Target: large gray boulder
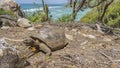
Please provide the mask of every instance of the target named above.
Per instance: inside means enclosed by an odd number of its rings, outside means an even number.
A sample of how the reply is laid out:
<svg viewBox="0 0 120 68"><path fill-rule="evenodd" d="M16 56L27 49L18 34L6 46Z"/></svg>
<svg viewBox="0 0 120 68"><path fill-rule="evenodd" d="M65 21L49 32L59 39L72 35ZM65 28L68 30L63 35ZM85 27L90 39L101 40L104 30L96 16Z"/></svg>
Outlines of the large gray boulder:
<svg viewBox="0 0 120 68"><path fill-rule="evenodd" d="M1 20L0 24L1 28L3 26L17 26L18 24L17 23L17 19L16 18L9 15L0 15L0 22Z"/></svg>
<svg viewBox="0 0 120 68"><path fill-rule="evenodd" d="M20 59L17 54L17 50L14 48L9 46L5 40L4 39L0 39L0 68L25 68L25 67L27 64L25 59Z"/></svg>
<svg viewBox="0 0 120 68"><path fill-rule="evenodd" d="M12 48L8 47L8 46L5 40L4 39L0 39L0 68L15 68L15 65L18 60L17 52L16 54L15 52ZM14 58L13 59L13 57L14 57Z"/></svg>
<svg viewBox="0 0 120 68"><path fill-rule="evenodd" d="M18 18L18 19L9 15L0 15L0 28L5 27L12 27L17 26L25 28L28 27L33 26L31 25L29 20L25 18Z"/></svg>
<svg viewBox="0 0 120 68"><path fill-rule="evenodd" d="M18 4L13 0L1 0L0 3L0 10L4 13L0 15L0 28L8 26L7 27L19 26L22 27L27 27L31 26L30 21L27 19L26 19L24 14L21 9L19 4Z"/></svg>
<svg viewBox="0 0 120 68"><path fill-rule="evenodd" d="M19 3L18 5L15 1L11 0L1 0L0 3L0 8L6 11L10 11L14 12L14 14L18 17L25 17L25 16L21 9Z"/></svg>

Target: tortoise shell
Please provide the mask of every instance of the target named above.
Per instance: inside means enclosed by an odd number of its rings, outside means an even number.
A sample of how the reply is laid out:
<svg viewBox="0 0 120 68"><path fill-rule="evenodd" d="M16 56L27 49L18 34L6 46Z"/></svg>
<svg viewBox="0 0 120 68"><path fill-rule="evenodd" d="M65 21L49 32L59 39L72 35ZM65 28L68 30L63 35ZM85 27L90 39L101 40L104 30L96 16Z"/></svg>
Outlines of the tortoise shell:
<svg viewBox="0 0 120 68"><path fill-rule="evenodd" d="M66 41L65 33L64 29L56 26L52 26L49 25L45 26L44 26L39 30L38 35L34 36L31 36L32 39L36 40L36 39L45 44L52 50L57 50L62 48L66 46L67 42Z"/></svg>

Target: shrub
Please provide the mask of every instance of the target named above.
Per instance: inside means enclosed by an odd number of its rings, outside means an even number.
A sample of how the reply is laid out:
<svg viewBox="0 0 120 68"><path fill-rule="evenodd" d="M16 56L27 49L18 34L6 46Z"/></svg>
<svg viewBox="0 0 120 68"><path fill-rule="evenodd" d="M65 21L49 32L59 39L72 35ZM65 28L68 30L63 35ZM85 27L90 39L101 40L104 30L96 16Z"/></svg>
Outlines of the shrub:
<svg viewBox="0 0 120 68"><path fill-rule="evenodd" d="M30 21L35 22L44 22L46 20L45 15L46 14L41 11L37 11L39 12L36 12L30 15L27 15L27 17Z"/></svg>
<svg viewBox="0 0 120 68"><path fill-rule="evenodd" d="M103 20L104 22L105 23L109 25L109 26L116 27L120 27L120 6L119 8L120 4L120 1L118 1L118 2L111 6L109 8L106 13L106 14Z"/></svg>
<svg viewBox="0 0 120 68"><path fill-rule="evenodd" d="M120 19L120 6L119 8L120 4L120 1L119 0L115 0L108 8L105 15L103 19L103 22L108 25L114 27L120 27L120 21L119 23ZM97 20L98 16L97 10L98 9L94 8L84 16L82 17L84 18L81 18L80 22L91 23L93 23Z"/></svg>
<svg viewBox="0 0 120 68"><path fill-rule="evenodd" d="M93 23L97 20L98 16L98 14L96 8L93 9L80 19L80 22L89 23Z"/></svg>
<svg viewBox="0 0 120 68"><path fill-rule="evenodd" d="M66 22L70 22L71 20L71 15L67 14L68 15L63 15L55 21L59 22L63 22L61 23Z"/></svg>

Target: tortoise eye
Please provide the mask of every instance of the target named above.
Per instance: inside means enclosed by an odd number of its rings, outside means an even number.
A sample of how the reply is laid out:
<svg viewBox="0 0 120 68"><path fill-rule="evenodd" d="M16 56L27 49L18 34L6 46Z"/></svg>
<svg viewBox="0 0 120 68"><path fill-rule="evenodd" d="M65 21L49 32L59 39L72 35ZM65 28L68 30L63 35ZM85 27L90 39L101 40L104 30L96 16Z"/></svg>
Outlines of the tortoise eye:
<svg viewBox="0 0 120 68"><path fill-rule="evenodd" d="M30 42L30 39L25 39L23 42L25 43Z"/></svg>

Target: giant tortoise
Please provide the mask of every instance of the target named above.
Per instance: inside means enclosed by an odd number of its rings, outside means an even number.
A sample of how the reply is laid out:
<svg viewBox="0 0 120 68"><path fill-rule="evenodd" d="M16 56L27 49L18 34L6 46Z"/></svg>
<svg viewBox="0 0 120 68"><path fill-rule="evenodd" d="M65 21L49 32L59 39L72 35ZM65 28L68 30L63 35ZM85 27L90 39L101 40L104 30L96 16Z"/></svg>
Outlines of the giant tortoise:
<svg viewBox="0 0 120 68"><path fill-rule="evenodd" d="M36 50L40 50L46 53L46 55L51 55L51 51L59 50L60 49L64 48L67 44L66 38L65 35L64 29L56 26L47 25L42 27L41 28L38 33L37 35L30 36L30 38L28 38L23 41L26 45L26 46L30 46L35 48Z"/></svg>

